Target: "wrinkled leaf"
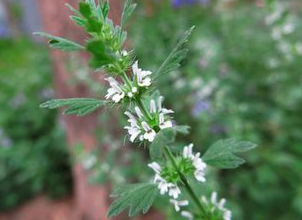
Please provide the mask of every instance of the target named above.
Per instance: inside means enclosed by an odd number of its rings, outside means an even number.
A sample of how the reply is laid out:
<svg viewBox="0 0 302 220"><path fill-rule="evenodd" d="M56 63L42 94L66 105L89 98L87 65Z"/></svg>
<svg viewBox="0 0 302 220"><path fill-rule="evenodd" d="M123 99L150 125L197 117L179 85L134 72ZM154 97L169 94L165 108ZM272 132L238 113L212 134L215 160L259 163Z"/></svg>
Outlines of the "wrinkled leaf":
<svg viewBox="0 0 302 220"><path fill-rule="evenodd" d="M232 139L228 139L220 140L214 143L206 152L203 156L202 159L208 164L212 166L220 168L229 169L235 168L239 166L245 162L245 160L234 154L237 153L245 152L252 149L256 147L256 146L257 145L247 141L240 141L230 138Z"/></svg>
<svg viewBox="0 0 302 220"><path fill-rule="evenodd" d="M129 216L131 217L136 215L141 212L145 214L149 210L155 199L158 194L157 185L152 183L142 183L140 184L134 184L120 187L119 189L115 190L112 196L118 197L110 206L107 215L108 217L112 217L116 216L122 212L129 207Z"/></svg>

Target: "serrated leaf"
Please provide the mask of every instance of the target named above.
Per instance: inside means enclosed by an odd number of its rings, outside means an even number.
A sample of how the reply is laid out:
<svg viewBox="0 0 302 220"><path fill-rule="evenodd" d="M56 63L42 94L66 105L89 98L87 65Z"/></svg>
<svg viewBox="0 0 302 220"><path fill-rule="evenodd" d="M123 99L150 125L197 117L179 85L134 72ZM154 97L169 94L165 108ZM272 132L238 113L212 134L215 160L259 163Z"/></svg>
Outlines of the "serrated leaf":
<svg viewBox="0 0 302 220"><path fill-rule="evenodd" d="M133 5L132 0L127 0L125 3L121 19L121 27L124 27L125 24L128 19L131 15L135 9L137 5L138 4L134 4Z"/></svg>
<svg viewBox="0 0 302 220"><path fill-rule="evenodd" d="M110 206L107 215L108 217L112 217L116 216L122 212L126 209L129 208L129 216L131 217L136 215L140 213L141 212L145 213L149 210L155 199L158 194L157 185L152 183L143 183L139 184L134 184L126 186L124 186L116 190L115 191L114 196L118 196L118 197Z"/></svg>
<svg viewBox="0 0 302 220"><path fill-rule="evenodd" d="M58 99L50 100L40 105L41 108L46 108L53 109L68 106L64 111L63 114L70 115L70 114L74 114L78 116L83 116L87 115L91 113L97 109L103 106L108 102L106 101L89 98L74 98L70 99Z"/></svg>
<svg viewBox="0 0 302 220"><path fill-rule="evenodd" d="M187 49L182 49L183 45L188 41L188 38L194 29L195 28L194 26L187 31L184 34L178 42L172 51L166 59L161 65L158 69L153 76L153 79L156 79L158 76L166 74L170 72L179 67L180 63L185 57L188 51Z"/></svg>
<svg viewBox="0 0 302 220"><path fill-rule="evenodd" d="M208 164L212 166L220 168L229 169L235 168L239 166L245 162L245 160L234 154L237 153L245 152L252 149L256 147L256 146L257 145L247 141L240 141L230 138L232 139L228 139L220 140L214 143L206 152L203 156L202 159Z"/></svg>
<svg viewBox="0 0 302 220"><path fill-rule="evenodd" d="M156 160L162 158L164 151L164 147L174 142L176 134L175 130L174 130L170 128L168 129L164 129L159 131L156 136L154 140L151 144L149 148L149 150L150 156L152 160Z"/></svg>
<svg viewBox="0 0 302 220"><path fill-rule="evenodd" d="M63 51L76 51L80 50L85 49L84 47L76 43L66 39L41 32L35 32L34 35L37 35L49 39L49 43L51 48L59 49Z"/></svg>

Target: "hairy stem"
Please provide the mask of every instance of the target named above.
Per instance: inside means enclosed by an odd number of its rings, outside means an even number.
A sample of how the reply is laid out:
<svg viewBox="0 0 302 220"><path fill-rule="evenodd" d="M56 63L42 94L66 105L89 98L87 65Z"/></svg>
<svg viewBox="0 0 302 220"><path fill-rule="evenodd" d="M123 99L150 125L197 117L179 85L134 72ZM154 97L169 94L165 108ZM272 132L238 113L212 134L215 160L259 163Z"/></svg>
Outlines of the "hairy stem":
<svg viewBox="0 0 302 220"><path fill-rule="evenodd" d="M207 219L207 213L205 209L195 193L194 192L187 179L183 173L179 170L174 158L173 154L167 146L165 146L164 151L165 149L165 153L170 160L172 164L177 171L180 177L182 182L188 193L196 205L200 210L203 216Z"/></svg>
<svg viewBox="0 0 302 220"><path fill-rule="evenodd" d="M150 120L152 119L152 117L147 109L145 108L144 104L143 104L141 99L139 98L136 102L138 106L146 117Z"/></svg>

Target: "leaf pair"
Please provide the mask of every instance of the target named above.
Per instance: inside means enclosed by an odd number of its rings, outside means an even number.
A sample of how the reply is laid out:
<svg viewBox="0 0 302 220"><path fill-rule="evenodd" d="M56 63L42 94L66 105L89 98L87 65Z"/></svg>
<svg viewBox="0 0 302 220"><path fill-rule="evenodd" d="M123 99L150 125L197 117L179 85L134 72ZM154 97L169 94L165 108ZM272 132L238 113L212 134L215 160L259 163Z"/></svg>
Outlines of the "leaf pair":
<svg viewBox="0 0 302 220"><path fill-rule="evenodd" d="M236 168L245 162L245 160L240 157L236 156L235 153L239 153L248 151L256 147L257 145L253 143L246 141L239 141L235 139L231 138L232 139L228 139L220 140L216 142L211 146L210 147L203 156L202 159L208 164L215 167L229 169Z"/></svg>
<svg viewBox="0 0 302 220"><path fill-rule="evenodd" d="M127 186L123 186L114 191L111 196L118 197L110 206L107 215L108 217L112 217L116 216L129 207L129 216L131 217L136 215L141 212L145 213L149 210L155 199L158 194L157 185L152 183L141 183L139 184L132 184Z"/></svg>
<svg viewBox="0 0 302 220"><path fill-rule="evenodd" d="M104 106L107 102L107 101L89 98L74 98L72 99L58 99L50 100L40 105L41 108L46 108L53 109L68 106L64 111L63 114L68 115L74 114L78 116L83 116L87 115L91 113L97 109Z"/></svg>

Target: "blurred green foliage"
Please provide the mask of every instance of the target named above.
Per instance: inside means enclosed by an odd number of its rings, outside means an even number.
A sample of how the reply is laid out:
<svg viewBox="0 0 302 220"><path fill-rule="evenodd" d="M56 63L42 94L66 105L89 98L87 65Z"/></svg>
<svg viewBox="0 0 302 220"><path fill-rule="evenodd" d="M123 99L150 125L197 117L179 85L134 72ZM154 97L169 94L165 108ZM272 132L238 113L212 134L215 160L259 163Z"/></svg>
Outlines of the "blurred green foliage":
<svg viewBox="0 0 302 220"><path fill-rule="evenodd" d="M65 195L71 190L71 175L68 155L67 150L65 145L64 134L58 123L55 111L41 111L39 104L52 97L53 93L51 89L51 70L47 52L44 47L39 46L26 39L21 40L0 40L0 153L0 210L6 210L15 207L35 195L43 193L55 198Z"/></svg>
<svg viewBox="0 0 302 220"><path fill-rule="evenodd" d="M210 1L205 5L173 9L168 1L150 1L147 6L140 8L137 17L130 26L132 42L142 66L147 69L155 70L169 53L177 38L192 25L197 25L189 44L190 51L180 70L172 73L158 82L169 107L176 111L175 119L180 124L187 124L191 126L191 132L187 140L179 139L179 143L193 142L202 152L218 139L229 137L248 140L261 146L246 156L248 163L236 170L224 170L213 173L216 177L215 187L220 186L220 193L230 201L235 219L247 219L251 220L268 219L285 220L302 218L302 97L302 77L301 72L302 50L302 12L296 8L299 1L272 2L269 6L253 4L249 2L228 4L221 1Z"/></svg>

